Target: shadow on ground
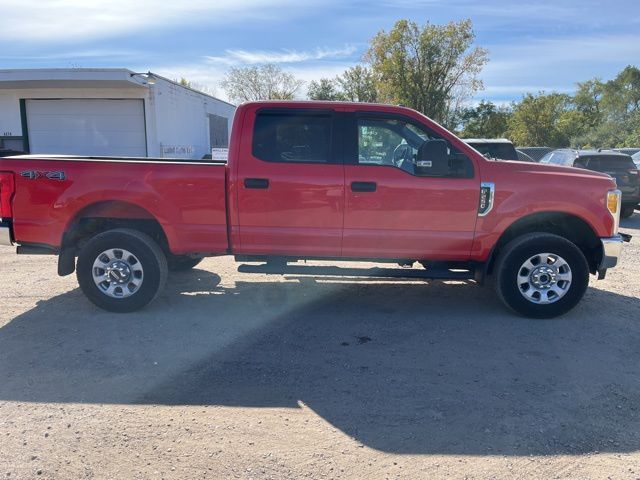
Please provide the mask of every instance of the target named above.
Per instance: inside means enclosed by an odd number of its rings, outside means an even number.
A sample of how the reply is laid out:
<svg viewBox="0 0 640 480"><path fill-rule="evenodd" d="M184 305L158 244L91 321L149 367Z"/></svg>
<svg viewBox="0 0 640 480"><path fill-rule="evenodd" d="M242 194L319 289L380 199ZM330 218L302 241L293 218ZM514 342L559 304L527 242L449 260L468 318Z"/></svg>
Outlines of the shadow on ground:
<svg viewBox="0 0 640 480"><path fill-rule="evenodd" d="M640 376L640 329L633 321L640 307L640 300L591 288L580 306L563 318L550 321L533 321L513 316L500 305L490 289L467 284L370 282L290 277L286 283L261 281L222 287L218 276L202 270L175 276L159 302L137 315L112 315L93 308L76 290L41 303L0 329L0 401L239 406L300 408L300 401L343 432L376 449L398 453L527 455L639 450Z"/></svg>

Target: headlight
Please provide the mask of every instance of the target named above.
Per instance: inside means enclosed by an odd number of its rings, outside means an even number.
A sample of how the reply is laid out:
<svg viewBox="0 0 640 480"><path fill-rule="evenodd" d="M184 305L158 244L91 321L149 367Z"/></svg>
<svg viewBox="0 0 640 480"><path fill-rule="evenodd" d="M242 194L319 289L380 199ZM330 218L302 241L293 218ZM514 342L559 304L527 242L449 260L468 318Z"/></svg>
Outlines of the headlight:
<svg viewBox="0 0 640 480"><path fill-rule="evenodd" d="M614 220L614 226L613 235L618 233L619 224L621 208L621 191L616 189L617 190L611 190L607 192L606 203L607 208L611 214Z"/></svg>

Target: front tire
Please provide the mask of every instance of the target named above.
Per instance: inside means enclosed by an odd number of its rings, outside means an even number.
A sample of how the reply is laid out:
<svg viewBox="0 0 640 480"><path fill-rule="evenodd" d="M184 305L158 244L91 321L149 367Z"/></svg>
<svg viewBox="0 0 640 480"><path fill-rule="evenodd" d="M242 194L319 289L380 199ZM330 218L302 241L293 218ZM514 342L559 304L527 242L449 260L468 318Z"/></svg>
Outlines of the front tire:
<svg viewBox="0 0 640 480"><path fill-rule="evenodd" d="M164 286L168 270L166 257L156 242L146 234L130 229L114 229L97 235L88 241L79 253L76 272L80 287L89 300L97 306L105 310L118 313L132 312L141 309L155 299Z"/></svg>
<svg viewBox="0 0 640 480"><path fill-rule="evenodd" d="M514 239L503 248L496 263L496 288L498 295L505 304L517 313L530 318L553 318L568 312L581 300L588 286L589 276L589 269L587 261L583 253L575 244L560 236L547 233L530 233Z"/></svg>
<svg viewBox="0 0 640 480"><path fill-rule="evenodd" d="M634 214L635 206L623 206L621 212L621 218L625 219L630 217Z"/></svg>

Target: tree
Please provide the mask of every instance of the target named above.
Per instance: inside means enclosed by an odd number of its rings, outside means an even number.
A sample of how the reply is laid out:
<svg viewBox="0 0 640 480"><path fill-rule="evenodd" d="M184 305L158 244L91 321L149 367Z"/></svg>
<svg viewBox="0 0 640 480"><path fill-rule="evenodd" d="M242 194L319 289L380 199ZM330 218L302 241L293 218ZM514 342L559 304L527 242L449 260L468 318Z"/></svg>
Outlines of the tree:
<svg viewBox="0 0 640 480"><path fill-rule="evenodd" d="M375 78L372 71L368 68L361 65L357 65L348 69L340 76L336 80L342 90L343 96L346 100L354 102L368 102L372 103L377 102L378 95L377 95Z"/></svg>
<svg viewBox="0 0 640 480"><path fill-rule="evenodd" d="M339 89L336 81L326 78L322 78L318 81L311 81L308 90L308 97L312 100L322 100L335 101L344 100L345 98L343 94Z"/></svg>
<svg viewBox="0 0 640 480"><path fill-rule="evenodd" d="M293 99L298 91L303 86L304 81L297 79L293 74L285 72L278 66L274 64L266 64L259 66L230 68L221 84L230 99L238 103L248 101L269 100L276 99L289 100Z"/></svg>
<svg viewBox="0 0 640 480"><path fill-rule="evenodd" d="M462 128L460 134L463 138L498 138L506 136L508 128L508 121L511 115L510 109L505 107L498 107L494 103L482 100L475 108L463 108L460 115L460 121Z"/></svg>
<svg viewBox="0 0 640 480"><path fill-rule="evenodd" d="M428 23L420 28L416 23L406 20L399 20L389 32L381 31L371 40L369 49L364 58L370 63L375 78L378 95L382 101L411 107L446 125L452 123L456 113L465 101L482 88L482 83L479 79L479 74L488 60L487 51L479 47L472 48L475 37L470 19L443 25L433 25Z"/></svg>
<svg viewBox="0 0 640 480"><path fill-rule="evenodd" d="M561 147L569 146L572 126L569 110L571 99L568 95L557 93L546 94L542 92L537 95L526 94L520 103L513 105L513 113L508 122L508 136L516 145L525 146L538 146Z"/></svg>
<svg viewBox="0 0 640 480"><path fill-rule="evenodd" d="M573 142L580 146L600 147L605 148L629 146L637 146L640 141L640 133L638 129L640 125L640 69L633 66L627 66L614 79L604 82L598 79L594 79L578 84L578 89L573 99L576 109L583 114L584 125L579 134L574 137Z"/></svg>

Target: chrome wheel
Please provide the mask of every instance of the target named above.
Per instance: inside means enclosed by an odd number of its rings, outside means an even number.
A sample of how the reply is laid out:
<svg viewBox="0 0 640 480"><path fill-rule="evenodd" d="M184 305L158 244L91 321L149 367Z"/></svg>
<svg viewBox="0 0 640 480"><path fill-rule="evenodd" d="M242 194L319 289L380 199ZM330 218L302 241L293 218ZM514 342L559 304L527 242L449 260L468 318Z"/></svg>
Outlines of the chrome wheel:
<svg viewBox="0 0 640 480"><path fill-rule="evenodd" d="M572 274L570 266L563 258L558 255L550 253L541 253L533 256L524 262L518 271L517 280L520 293L529 301L535 304L549 304L554 303L561 299L569 291L572 280Z"/></svg>
<svg viewBox="0 0 640 480"><path fill-rule="evenodd" d="M98 255L93 264L92 272L93 280L100 291L104 294L112 298L126 298L131 296L139 290L144 280L144 271L141 263L135 255L128 251L123 249L110 249L104 251Z"/></svg>

